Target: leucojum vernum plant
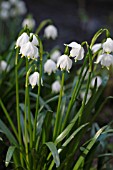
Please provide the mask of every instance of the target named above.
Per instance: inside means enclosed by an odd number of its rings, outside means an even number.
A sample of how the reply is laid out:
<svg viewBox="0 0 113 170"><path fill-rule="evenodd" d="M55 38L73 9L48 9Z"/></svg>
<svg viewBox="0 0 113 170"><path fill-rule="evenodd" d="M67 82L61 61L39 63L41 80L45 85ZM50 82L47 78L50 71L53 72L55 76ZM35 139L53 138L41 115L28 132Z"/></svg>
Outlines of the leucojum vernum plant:
<svg viewBox="0 0 113 170"><path fill-rule="evenodd" d="M72 42L68 44L64 44L65 50L62 54L57 50L50 55L48 52L44 51L43 44L39 36L40 31L46 23L42 22L35 33L31 33L27 26L20 32L15 45L15 66L16 104L14 112L16 119L13 123L10 113L5 106L1 98L0 101L0 105L7 119L9 125L7 126L0 118L0 132L5 134L9 141L10 145L6 155L5 163L6 167L11 163L15 170L50 170L54 169L63 170L87 170L93 167L93 157L99 144L103 140L102 136L112 133L109 125L104 126L97 131L93 137L87 139L87 135L101 110L104 105L110 97L104 100L100 100L101 96L109 78L109 71L113 64L113 41L110 37L109 31L106 29L100 29L93 37L90 44L86 41L80 44L76 42ZM53 25L49 25L45 30L44 37L55 39L58 33L56 29ZM52 88L52 95L45 96L47 88L46 77L51 78L52 75L55 81L50 84ZM97 39L101 34L105 34L105 36L101 43L96 44ZM72 70L74 73L74 79L69 83L66 76L70 76ZM20 73L23 73L24 86L21 85ZM81 67L77 71L76 64L81 61ZM23 96L21 98L20 96L22 92Z"/></svg>

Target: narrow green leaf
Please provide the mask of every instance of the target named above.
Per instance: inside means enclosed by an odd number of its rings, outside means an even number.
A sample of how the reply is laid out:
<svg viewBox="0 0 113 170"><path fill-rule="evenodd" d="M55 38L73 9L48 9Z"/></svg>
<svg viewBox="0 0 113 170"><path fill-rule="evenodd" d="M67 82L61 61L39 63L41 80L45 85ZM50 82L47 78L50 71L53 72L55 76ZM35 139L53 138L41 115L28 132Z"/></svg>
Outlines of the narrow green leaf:
<svg viewBox="0 0 113 170"><path fill-rule="evenodd" d="M56 167L59 167L60 163L60 159L59 156L58 151L54 143L52 142L49 142L45 143L51 152L54 159L54 161L56 165Z"/></svg>
<svg viewBox="0 0 113 170"><path fill-rule="evenodd" d="M9 164L14 152L16 147L14 146L10 146L8 149L6 156L5 165L7 168Z"/></svg>
<svg viewBox="0 0 113 170"><path fill-rule="evenodd" d="M0 128L6 136L10 142L12 144L17 145L17 142L15 138L8 128L0 118Z"/></svg>
<svg viewBox="0 0 113 170"><path fill-rule="evenodd" d="M84 160L86 156L90 151L93 146L97 140L98 138L105 129L107 127L105 126L99 130L92 139L91 141L83 152L82 156L81 154L73 169L74 170L78 170L80 167L84 162Z"/></svg>

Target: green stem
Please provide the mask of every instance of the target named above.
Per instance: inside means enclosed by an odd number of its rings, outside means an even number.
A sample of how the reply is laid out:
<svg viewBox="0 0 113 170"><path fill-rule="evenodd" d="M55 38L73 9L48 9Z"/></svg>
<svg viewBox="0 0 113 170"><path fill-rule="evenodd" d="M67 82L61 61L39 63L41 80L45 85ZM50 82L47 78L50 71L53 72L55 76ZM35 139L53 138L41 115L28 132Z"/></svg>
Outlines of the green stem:
<svg viewBox="0 0 113 170"><path fill-rule="evenodd" d="M60 129L59 128L60 126L59 125L61 118L60 120L61 116L60 113L61 103L63 91L64 82L65 74L63 71L62 76L61 88L60 93L58 103L56 115L56 119L55 124L53 135L53 140L55 140L55 139L59 133Z"/></svg>
<svg viewBox="0 0 113 170"><path fill-rule="evenodd" d="M27 125L27 121L28 109L28 102L29 98L28 100L29 96L28 81L27 74L26 76L25 91L25 109L24 107L25 111L24 125L25 131L25 144L26 158L28 165L27 163L27 168L30 168L28 166L29 162L28 149L28 132L27 127L28 129ZM26 57L26 75L28 71L28 60Z"/></svg>
<svg viewBox="0 0 113 170"><path fill-rule="evenodd" d="M20 117L19 101L19 91L18 76L18 55L19 49L18 47L16 51L15 66L15 70L16 84L16 105L17 119L18 133L19 137L18 135L19 139L19 141L20 149L22 147L22 143L21 132ZM20 151L20 158L22 166L23 166L23 163L22 154Z"/></svg>
<svg viewBox="0 0 113 170"><path fill-rule="evenodd" d="M8 119L9 123L12 128L14 133L18 140L19 140L18 135L18 134L14 125L11 119L9 114L6 109L1 99L0 100L0 104L5 114L7 119Z"/></svg>
<svg viewBox="0 0 113 170"><path fill-rule="evenodd" d="M41 84L42 70L42 57L40 57L40 68L39 81L38 92L37 96L36 105L35 117L34 122L33 135L33 142L35 142L36 136L36 129L37 119L39 111L39 101L41 88Z"/></svg>
<svg viewBox="0 0 113 170"><path fill-rule="evenodd" d="M78 95L80 89L83 81L85 77L85 73L83 79L82 76L84 68L85 67L87 62L88 56L86 56L85 60L82 67L78 80L73 91L71 96L72 96L67 109L66 114L62 128L62 131L64 129L69 118L69 113L71 112L73 104L74 104L74 102L76 99ZM82 79L81 83L80 84L81 77Z"/></svg>

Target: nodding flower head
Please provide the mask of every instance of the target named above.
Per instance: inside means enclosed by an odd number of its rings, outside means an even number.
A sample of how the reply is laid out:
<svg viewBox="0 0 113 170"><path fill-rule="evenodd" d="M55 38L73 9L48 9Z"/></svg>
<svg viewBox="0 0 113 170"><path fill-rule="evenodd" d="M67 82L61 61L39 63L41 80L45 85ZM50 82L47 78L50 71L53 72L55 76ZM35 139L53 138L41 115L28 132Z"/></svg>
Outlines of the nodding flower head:
<svg viewBox="0 0 113 170"><path fill-rule="evenodd" d="M50 25L46 27L44 31L44 35L47 39L52 38L52 39L56 39L57 35L58 37L58 32L56 27L54 25Z"/></svg>
<svg viewBox="0 0 113 170"><path fill-rule="evenodd" d="M82 60L84 57L84 49L81 45L76 42L71 42L70 44L64 44L67 45L67 46L72 48L70 52L70 56L73 57L74 57L75 61L80 60Z"/></svg>
<svg viewBox="0 0 113 170"><path fill-rule="evenodd" d="M44 65L44 72L49 74L50 76L51 73L56 71L57 69L56 64L53 60L49 59L48 59Z"/></svg>
<svg viewBox="0 0 113 170"><path fill-rule="evenodd" d="M21 36L19 36L16 42L16 47L20 47L29 41L29 35L28 37L27 33L23 32L25 33L21 34Z"/></svg>
<svg viewBox="0 0 113 170"><path fill-rule="evenodd" d="M55 93L59 93L61 88L61 85L59 81L57 79L52 85L52 92Z"/></svg>
<svg viewBox="0 0 113 170"><path fill-rule="evenodd" d="M69 72L72 66L72 61L68 56L64 54L65 55L60 56L57 62L57 67L60 67L61 71L64 70L68 71Z"/></svg>
<svg viewBox="0 0 113 170"><path fill-rule="evenodd" d="M37 84L39 87L39 73L37 72L35 72L29 76L29 83L32 87L33 89ZM41 78L41 85L43 85L43 82Z"/></svg>
<svg viewBox="0 0 113 170"><path fill-rule="evenodd" d="M39 55L38 48L35 46L34 45L32 42L27 42L27 43L21 46L20 50L20 54L22 54L22 58L24 56L28 58L28 59L32 59L37 60L37 59Z"/></svg>
<svg viewBox="0 0 113 170"><path fill-rule="evenodd" d="M110 53L113 52L113 40L111 38L107 38L106 42L103 43L103 51L106 52Z"/></svg>

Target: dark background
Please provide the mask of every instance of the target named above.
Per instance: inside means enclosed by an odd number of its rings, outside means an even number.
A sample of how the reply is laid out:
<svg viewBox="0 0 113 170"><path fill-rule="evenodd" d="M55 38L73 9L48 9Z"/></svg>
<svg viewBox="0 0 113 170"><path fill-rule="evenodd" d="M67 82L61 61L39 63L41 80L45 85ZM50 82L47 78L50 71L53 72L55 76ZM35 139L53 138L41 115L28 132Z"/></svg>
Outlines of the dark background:
<svg viewBox="0 0 113 170"><path fill-rule="evenodd" d="M101 28L108 28L110 31L112 36L113 32L113 0L25 0L28 9L28 13L32 13L37 22L37 26L42 20L47 19L52 19L54 23L57 27L59 32L59 36L55 42L52 42L53 46L59 44L59 46L63 46L63 44L69 42L73 41L77 41L81 43L83 41L90 41L91 38L96 31Z"/></svg>

